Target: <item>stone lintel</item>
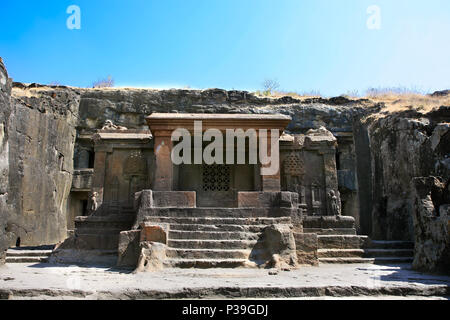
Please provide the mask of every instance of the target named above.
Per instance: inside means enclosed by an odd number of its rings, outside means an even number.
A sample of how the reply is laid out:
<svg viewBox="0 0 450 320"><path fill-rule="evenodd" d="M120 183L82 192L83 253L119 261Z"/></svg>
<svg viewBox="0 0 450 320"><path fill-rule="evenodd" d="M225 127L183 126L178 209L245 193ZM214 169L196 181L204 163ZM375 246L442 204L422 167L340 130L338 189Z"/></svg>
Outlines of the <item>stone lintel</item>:
<svg viewBox="0 0 450 320"><path fill-rule="evenodd" d="M150 140L153 136L149 133L131 133L125 132L118 131L114 132L99 132L94 135L97 139L106 140Z"/></svg>
<svg viewBox="0 0 450 320"><path fill-rule="evenodd" d="M146 118L148 124L152 133L156 135L158 131L172 131L179 128L183 128L193 132L195 121L202 121L202 127L203 131L210 129L217 129L223 131L227 129L241 129L245 130L249 129L253 129L257 130L262 129L279 129L282 133L291 120L291 117L283 115L261 114L189 114L167 113L154 113Z"/></svg>

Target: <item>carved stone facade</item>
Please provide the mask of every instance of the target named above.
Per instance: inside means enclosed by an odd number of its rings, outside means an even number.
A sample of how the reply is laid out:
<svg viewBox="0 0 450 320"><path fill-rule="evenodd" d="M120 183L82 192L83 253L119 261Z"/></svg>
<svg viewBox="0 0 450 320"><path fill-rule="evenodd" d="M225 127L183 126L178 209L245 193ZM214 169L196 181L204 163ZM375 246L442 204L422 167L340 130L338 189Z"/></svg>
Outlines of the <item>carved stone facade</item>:
<svg viewBox="0 0 450 320"><path fill-rule="evenodd" d="M315 130L310 130L304 135L286 135L281 138L280 145L282 172L281 182L282 190L294 192L297 192L299 196L299 205L305 216L316 216L335 215L340 213L340 201L338 189L335 156L337 143L335 138L332 133L323 128ZM329 197L332 192L333 196Z"/></svg>
<svg viewBox="0 0 450 320"><path fill-rule="evenodd" d="M282 132L289 121L289 117L250 115L154 114L147 118L151 131L121 129L109 124L90 137L83 137L78 145L78 164L85 166L93 161L93 169L78 169L79 176L72 190L74 207L84 212L75 219L75 236L61 246L55 256L60 261L65 261L64 252L71 248L90 251L95 250L110 250L118 246L121 255L118 260L121 265L130 263L134 266L138 264L137 249L144 244L129 236L143 225L148 225L147 230L160 230L163 223L167 237L175 241L170 244L176 247L168 247L169 241L162 242L161 247L167 254L161 262L173 266L185 265L184 256L193 264L203 263L196 250L204 245L211 246L207 239L215 240L230 237L240 246L247 246L246 240L257 240L247 255L242 252L233 252L233 256L242 256L245 266L276 266L280 268L295 268L299 263L317 265L318 238L310 235L329 228L355 235L354 218L341 216L341 206L336 165L336 153L337 141L331 132L322 127L302 135L284 135L277 141L280 157L272 159L277 161L277 172L269 176L262 175L263 164L227 164L185 163L175 166L170 155L174 144L170 138L174 129L183 128L192 131L194 120L203 121L204 130L212 128L224 131L228 129L267 129L276 128ZM262 136L258 142L260 147L266 143L271 148L270 137ZM178 244L177 240L188 240L197 236L201 237L192 242ZM245 157L249 159L250 143L246 144ZM211 234L201 234L203 229L216 232ZM267 227L261 229L261 224L269 220ZM210 253L222 257L226 253ZM93 156L89 153L90 147L94 152ZM135 252L130 257L127 252ZM170 231L172 225L176 230Z"/></svg>
<svg viewBox="0 0 450 320"><path fill-rule="evenodd" d="M92 192L97 192L99 205L98 210L103 210L108 213L111 210L119 210L123 207L132 207L135 193L145 189L151 189L152 185L154 159L150 133L143 131L129 130L119 133L115 131L101 130L93 137L95 148L95 159Z"/></svg>

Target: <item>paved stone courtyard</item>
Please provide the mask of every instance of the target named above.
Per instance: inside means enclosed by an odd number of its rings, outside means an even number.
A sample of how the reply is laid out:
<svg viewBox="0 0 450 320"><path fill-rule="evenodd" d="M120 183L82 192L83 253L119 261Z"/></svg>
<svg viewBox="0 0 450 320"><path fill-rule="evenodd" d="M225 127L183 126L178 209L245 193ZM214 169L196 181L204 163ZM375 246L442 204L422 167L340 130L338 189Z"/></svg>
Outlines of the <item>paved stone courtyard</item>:
<svg viewBox="0 0 450 320"><path fill-rule="evenodd" d="M260 298L283 299L333 299L340 298L363 299L389 299L393 298L412 299L448 299L450 295L450 277L437 275L424 274L411 270L409 264L386 265L358 264L339 265L325 264L318 267L306 267L293 271L282 271L274 275L266 269L168 269L158 272L131 274L131 271L99 267L86 267L43 264L8 264L0 268L0 298L5 299L183 299L226 299L233 298L246 299Z"/></svg>

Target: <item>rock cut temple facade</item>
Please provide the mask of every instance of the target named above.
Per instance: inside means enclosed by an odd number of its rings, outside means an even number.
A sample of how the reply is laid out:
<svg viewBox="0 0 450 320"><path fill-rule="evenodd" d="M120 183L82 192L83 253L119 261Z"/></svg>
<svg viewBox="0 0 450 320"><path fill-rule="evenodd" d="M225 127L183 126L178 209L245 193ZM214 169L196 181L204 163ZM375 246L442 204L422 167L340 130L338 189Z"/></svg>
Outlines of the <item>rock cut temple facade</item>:
<svg viewBox="0 0 450 320"><path fill-rule="evenodd" d="M67 263L105 263L142 270L152 270L169 267L260 267L295 268L302 264L317 265L322 251L322 259L338 259L350 249L358 250L369 245L369 237L356 235L355 218L342 215L336 163L337 139L324 127L293 135L284 132L292 118L279 114L200 114L154 113L147 117L148 130L130 130L116 126L110 121L93 135L80 137L75 163L94 168L79 168L75 176L70 199L70 207L74 222L74 233L55 249L51 257L51 261ZM232 144L228 140L213 153L223 155L223 161L208 163L202 158L174 164L172 154L180 140L173 139L173 133L180 129L189 136L182 139L192 139L181 153L187 160L196 158L195 153L202 155L210 142L217 138L194 140L212 129L224 136L229 131L255 134L244 136L239 145L238 138L233 137ZM264 169L275 163L261 161L261 148L276 161L274 172L263 174ZM252 152L257 154L258 162L251 162ZM243 159L237 161L239 152Z"/></svg>

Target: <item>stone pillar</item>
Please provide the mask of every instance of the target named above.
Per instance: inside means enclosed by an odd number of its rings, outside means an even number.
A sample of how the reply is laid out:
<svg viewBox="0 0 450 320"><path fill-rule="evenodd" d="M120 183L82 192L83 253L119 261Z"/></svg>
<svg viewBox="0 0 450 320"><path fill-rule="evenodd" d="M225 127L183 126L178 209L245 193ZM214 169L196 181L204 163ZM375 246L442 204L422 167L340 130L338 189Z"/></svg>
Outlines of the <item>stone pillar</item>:
<svg viewBox="0 0 450 320"><path fill-rule="evenodd" d="M328 195L331 190L333 190L335 194L338 199L339 206L340 208L340 198L338 190L338 181L336 163L336 159L335 148L329 148L331 149L324 151L326 152L321 152L323 156L324 164L325 186L326 197L326 202L327 206L326 207L327 215L331 215L331 208L332 204Z"/></svg>
<svg viewBox="0 0 450 320"><path fill-rule="evenodd" d="M106 150L100 150L95 152L94 171L92 183L92 193L97 192L98 196L97 197L97 202L98 206L102 205L104 193L104 184L105 178L106 162L107 154Z"/></svg>
<svg viewBox="0 0 450 320"><path fill-rule="evenodd" d="M155 174L154 191L173 191L173 164L171 158L171 153L173 145L171 138L171 132L167 132L154 132L154 152L156 160L155 167Z"/></svg>
<svg viewBox="0 0 450 320"><path fill-rule="evenodd" d="M278 147L278 159L274 159L278 161L278 170L276 174L272 175L261 175L261 181L262 191L271 192L276 192L281 191L280 174L280 168L279 145L279 141L277 141L276 146L277 149ZM268 155L272 155L271 144L271 134L269 129L268 131L266 144L267 142L267 153ZM261 164L262 168L266 167L270 167L270 164L266 165Z"/></svg>

